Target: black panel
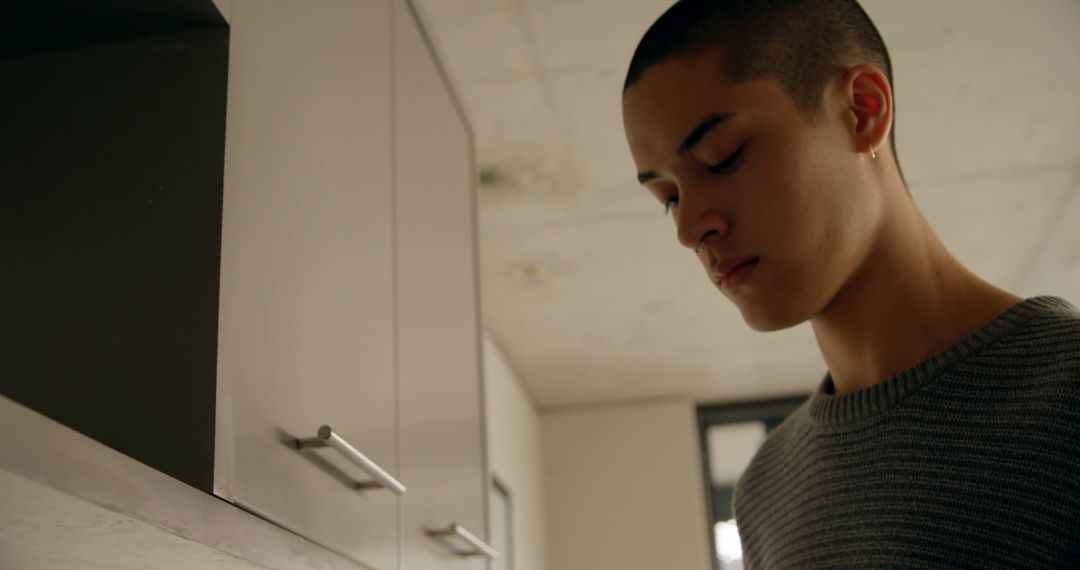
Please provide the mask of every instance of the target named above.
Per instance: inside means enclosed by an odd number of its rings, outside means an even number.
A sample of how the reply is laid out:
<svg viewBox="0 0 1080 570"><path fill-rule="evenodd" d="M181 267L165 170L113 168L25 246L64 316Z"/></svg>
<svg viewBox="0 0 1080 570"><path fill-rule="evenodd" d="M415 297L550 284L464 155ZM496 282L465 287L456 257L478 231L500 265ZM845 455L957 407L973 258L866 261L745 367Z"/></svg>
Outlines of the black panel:
<svg viewBox="0 0 1080 570"><path fill-rule="evenodd" d="M5 86L0 93L0 392L151 466L203 490L212 489L218 294L228 41L228 28L217 28L0 61Z"/></svg>
<svg viewBox="0 0 1080 570"><path fill-rule="evenodd" d="M22 56L117 41L161 35L192 29L225 26L224 19L210 0L4 0L0 5L0 59Z"/></svg>

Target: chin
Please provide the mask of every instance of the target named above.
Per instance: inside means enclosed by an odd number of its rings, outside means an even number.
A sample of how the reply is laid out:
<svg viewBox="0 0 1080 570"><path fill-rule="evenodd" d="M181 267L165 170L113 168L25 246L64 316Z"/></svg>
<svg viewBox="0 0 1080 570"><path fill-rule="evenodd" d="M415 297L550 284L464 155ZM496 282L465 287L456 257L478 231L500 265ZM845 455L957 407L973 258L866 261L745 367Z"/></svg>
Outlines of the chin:
<svg viewBox="0 0 1080 570"><path fill-rule="evenodd" d="M745 323L754 331L763 332L771 332L790 328L801 324L810 319L789 307L767 307L749 306L745 304L737 304Z"/></svg>

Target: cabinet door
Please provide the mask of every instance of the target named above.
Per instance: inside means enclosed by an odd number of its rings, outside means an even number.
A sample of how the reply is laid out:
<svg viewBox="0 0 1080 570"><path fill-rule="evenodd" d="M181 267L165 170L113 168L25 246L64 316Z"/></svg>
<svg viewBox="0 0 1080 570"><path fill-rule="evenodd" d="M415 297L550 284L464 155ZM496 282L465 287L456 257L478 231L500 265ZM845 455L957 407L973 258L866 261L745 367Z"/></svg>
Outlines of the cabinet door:
<svg viewBox="0 0 1080 570"><path fill-rule="evenodd" d="M445 529L456 523L480 538L486 537L486 498L477 273L477 257L471 135L407 1L395 0L395 186L397 209L399 371L401 414L401 469L411 488L403 503L403 566L409 570L485 568L483 557L458 557L448 547L467 550L467 545L452 538L442 545L427 535L426 529Z"/></svg>
<svg viewBox="0 0 1080 570"><path fill-rule="evenodd" d="M391 96L391 6L388 0L234 0L232 6L222 250L215 493L290 530L374 568L387 570L398 567L398 497L385 489L359 491L352 483L368 478L331 448L297 451L294 440L313 437L324 424L393 476L397 470L394 334Z"/></svg>

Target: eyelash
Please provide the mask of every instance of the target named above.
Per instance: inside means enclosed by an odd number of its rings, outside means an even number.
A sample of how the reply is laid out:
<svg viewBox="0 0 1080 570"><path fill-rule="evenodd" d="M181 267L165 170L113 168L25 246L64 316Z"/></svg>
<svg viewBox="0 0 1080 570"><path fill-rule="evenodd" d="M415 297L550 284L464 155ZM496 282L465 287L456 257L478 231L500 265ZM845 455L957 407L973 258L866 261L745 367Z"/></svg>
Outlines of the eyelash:
<svg viewBox="0 0 1080 570"><path fill-rule="evenodd" d="M724 173L732 170L742 153L745 147L740 147L729 157L724 161L715 165L708 167L708 171L711 173Z"/></svg>
<svg viewBox="0 0 1080 570"><path fill-rule="evenodd" d="M729 173L735 166L745 147L739 147L732 155L722 162L708 167L708 173L719 174ZM670 197L664 204L665 215L669 214L672 207L678 204L678 195Z"/></svg>

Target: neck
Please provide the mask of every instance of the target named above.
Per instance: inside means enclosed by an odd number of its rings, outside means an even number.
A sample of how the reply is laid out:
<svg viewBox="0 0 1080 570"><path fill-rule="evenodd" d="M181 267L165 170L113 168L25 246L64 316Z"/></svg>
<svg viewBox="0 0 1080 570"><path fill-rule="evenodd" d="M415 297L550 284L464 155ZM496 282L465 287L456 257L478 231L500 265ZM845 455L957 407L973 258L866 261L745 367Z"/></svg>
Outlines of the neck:
<svg viewBox="0 0 1080 570"><path fill-rule="evenodd" d="M960 340L1021 299L983 281L962 267L945 249L905 192L898 200L890 226L884 228L862 266L834 298L823 312L812 320L814 332L830 373L836 394L846 394L867 388L909 368Z"/></svg>

